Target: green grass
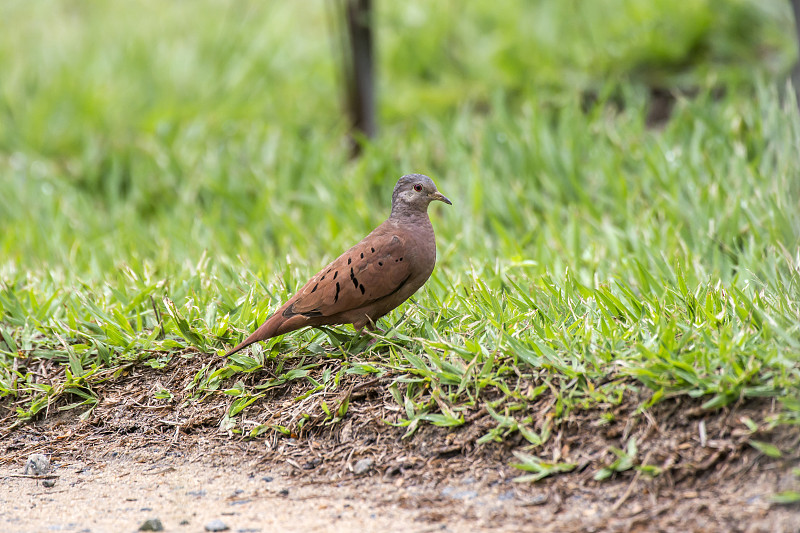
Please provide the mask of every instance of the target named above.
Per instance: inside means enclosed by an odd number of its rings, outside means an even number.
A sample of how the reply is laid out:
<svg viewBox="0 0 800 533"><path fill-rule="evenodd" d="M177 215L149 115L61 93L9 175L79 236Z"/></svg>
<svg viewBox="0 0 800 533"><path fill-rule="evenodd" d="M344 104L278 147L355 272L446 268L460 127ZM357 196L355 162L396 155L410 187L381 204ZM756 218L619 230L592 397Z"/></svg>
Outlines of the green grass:
<svg viewBox="0 0 800 533"><path fill-rule="evenodd" d="M389 389L404 414L399 424L410 434L421 424L461 426L467 414L484 406L497 422L481 443L521 433L535 451L570 411L617 403L634 389L651 391L643 409L671 395L690 395L712 410L746 398L775 397L784 405L775 423L800 423L800 119L795 105L782 103L774 86L794 59L788 5L734 1L713 10L710 2L667 3L599 2L582 11L568 2L515 3L500 11L490 2L475 2L460 15L459 3L379 3L382 136L356 161L348 161L323 2L300 8L293 3L195 3L55 2L9 2L0 7L0 291L0 399L16 413L3 424L33 419L49 406L89 413L97 401L96 387L132 363L161 367L174 357L202 357L210 362L191 384L194 398L226 393L232 425L270 389L289 382L306 383L308 396L337 390L344 374L392 375ZM395 178L410 171L430 174L455 207L431 206L439 247L438 267L423 290L384 320L386 334L372 347L343 329L299 331L223 361L216 358L262 321L311 274L386 218ZM696 98L679 98L670 121L660 130L646 128L648 86L696 88ZM571 469L522 454L520 459L533 478ZM553 394L552 418L538 420L531 406L541 394ZM600 98L587 112L582 109L586 90ZM348 407L324 405L331 418L342 417ZM329 356L342 360L336 371L318 364ZM244 378L268 367L273 377Z"/></svg>

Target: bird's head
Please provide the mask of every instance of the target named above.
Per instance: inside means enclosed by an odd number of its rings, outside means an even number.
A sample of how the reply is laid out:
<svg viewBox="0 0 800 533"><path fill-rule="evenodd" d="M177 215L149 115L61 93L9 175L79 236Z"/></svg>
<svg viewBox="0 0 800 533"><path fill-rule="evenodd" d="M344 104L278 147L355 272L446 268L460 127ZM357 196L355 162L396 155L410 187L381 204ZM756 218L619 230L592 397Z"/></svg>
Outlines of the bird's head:
<svg viewBox="0 0 800 533"><path fill-rule="evenodd" d="M409 174L401 177L398 181L394 189L392 197L392 215L398 215L410 212L426 212L429 204L433 201L441 201L449 205L453 205L450 200L438 191L437 187L429 177L421 174Z"/></svg>

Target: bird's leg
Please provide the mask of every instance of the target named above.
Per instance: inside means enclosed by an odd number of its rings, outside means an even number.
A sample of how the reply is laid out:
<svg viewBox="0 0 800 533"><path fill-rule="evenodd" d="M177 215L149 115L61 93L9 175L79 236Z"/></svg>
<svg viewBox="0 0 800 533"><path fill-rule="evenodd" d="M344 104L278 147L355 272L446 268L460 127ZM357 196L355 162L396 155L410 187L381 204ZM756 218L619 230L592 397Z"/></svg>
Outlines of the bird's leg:
<svg viewBox="0 0 800 533"><path fill-rule="evenodd" d="M370 321L365 326L369 331L373 332L377 332L383 334L384 330L377 326L374 322Z"/></svg>
<svg viewBox="0 0 800 533"><path fill-rule="evenodd" d="M363 334L364 327L371 332L377 332L383 335L384 331L380 328L370 319L369 321L359 327L356 328L358 334ZM373 345L378 342L378 339L373 337L367 344L367 347L371 347Z"/></svg>

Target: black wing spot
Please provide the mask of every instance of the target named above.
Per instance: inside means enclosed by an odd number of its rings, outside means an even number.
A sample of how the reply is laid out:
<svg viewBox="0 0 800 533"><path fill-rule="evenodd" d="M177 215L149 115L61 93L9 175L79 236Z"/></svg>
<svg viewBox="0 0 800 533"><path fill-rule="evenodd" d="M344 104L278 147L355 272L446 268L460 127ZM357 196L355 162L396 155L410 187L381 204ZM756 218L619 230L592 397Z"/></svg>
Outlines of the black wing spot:
<svg viewBox="0 0 800 533"><path fill-rule="evenodd" d="M360 284L359 286L360 292L361 290L362 296L365 292L365 288L363 284Z"/></svg>
<svg viewBox="0 0 800 533"><path fill-rule="evenodd" d="M336 282L336 289L334 302L335 304L338 300L338 298L340 290L340 286L339 282Z"/></svg>
<svg viewBox="0 0 800 533"><path fill-rule="evenodd" d="M400 257L399 260L400 261L402 262L403 261L403 257Z"/></svg>
<svg viewBox="0 0 800 533"><path fill-rule="evenodd" d="M374 253L375 253L375 251L374 247L371 247L371 252Z"/></svg>
<svg viewBox="0 0 800 533"><path fill-rule="evenodd" d="M320 279L320 281L324 280L326 276L324 274Z"/></svg>
<svg viewBox="0 0 800 533"><path fill-rule="evenodd" d="M348 258L348 265L350 265L352 261L351 258Z"/></svg>
<svg viewBox="0 0 800 533"><path fill-rule="evenodd" d="M318 282L313 288L311 292L312 293L313 293L317 290L318 286Z"/></svg>
<svg viewBox="0 0 800 533"><path fill-rule="evenodd" d="M362 252L360 255L361 260L362 259L364 258L364 254Z"/></svg>
<svg viewBox="0 0 800 533"><path fill-rule="evenodd" d="M351 281L353 281L355 289L356 287L357 289L359 284L357 279L354 274L353 268L351 267L350 277Z"/></svg>
<svg viewBox="0 0 800 533"><path fill-rule="evenodd" d="M381 261L378 262L379 266L383 266L383 262Z"/></svg>
<svg viewBox="0 0 800 533"><path fill-rule="evenodd" d="M286 309L282 313L284 317L289 318L293 316L301 315L308 318L312 318L316 317L323 316L323 313L319 309L319 308L304 312L299 313L295 313L293 309L294 303Z"/></svg>
<svg viewBox="0 0 800 533"><path fill-rule="evenodd" d="M338 275L338 271L335 271L333 278L334 281L336 279Z"/></svg>

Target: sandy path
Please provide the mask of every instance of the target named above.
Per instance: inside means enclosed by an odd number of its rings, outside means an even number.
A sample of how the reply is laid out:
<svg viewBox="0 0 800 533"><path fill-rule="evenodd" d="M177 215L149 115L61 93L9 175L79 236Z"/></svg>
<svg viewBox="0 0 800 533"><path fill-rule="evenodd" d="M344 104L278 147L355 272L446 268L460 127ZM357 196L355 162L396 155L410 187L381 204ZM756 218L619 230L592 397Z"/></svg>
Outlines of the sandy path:
<svg viewBox="0 0 800 533"><path fill-rule="evenodd" d="M82 463L56 465L55 472L59 477L54 488L44 488L39 480L5 476L21 471L0 467L0 523L4 524L3 531L25 532L58 531L99 533L104 532L136 531L145 520L158 517L166 531L205 531L204 526L213 520L222 520L233 532L250 533L276 531L447 531L512 530L511 525L493 522L492 514L505 515L503 498L497 499L497 491L466 486L460 491L454 486L444 491L454 495L453 499L438 497L431 490L397 487L395 483L365 479L359 484L348 483L340 486L330 483L309 482L243 465L222 466L197 463L138 463L125 458L87 466Z"/></svg>

